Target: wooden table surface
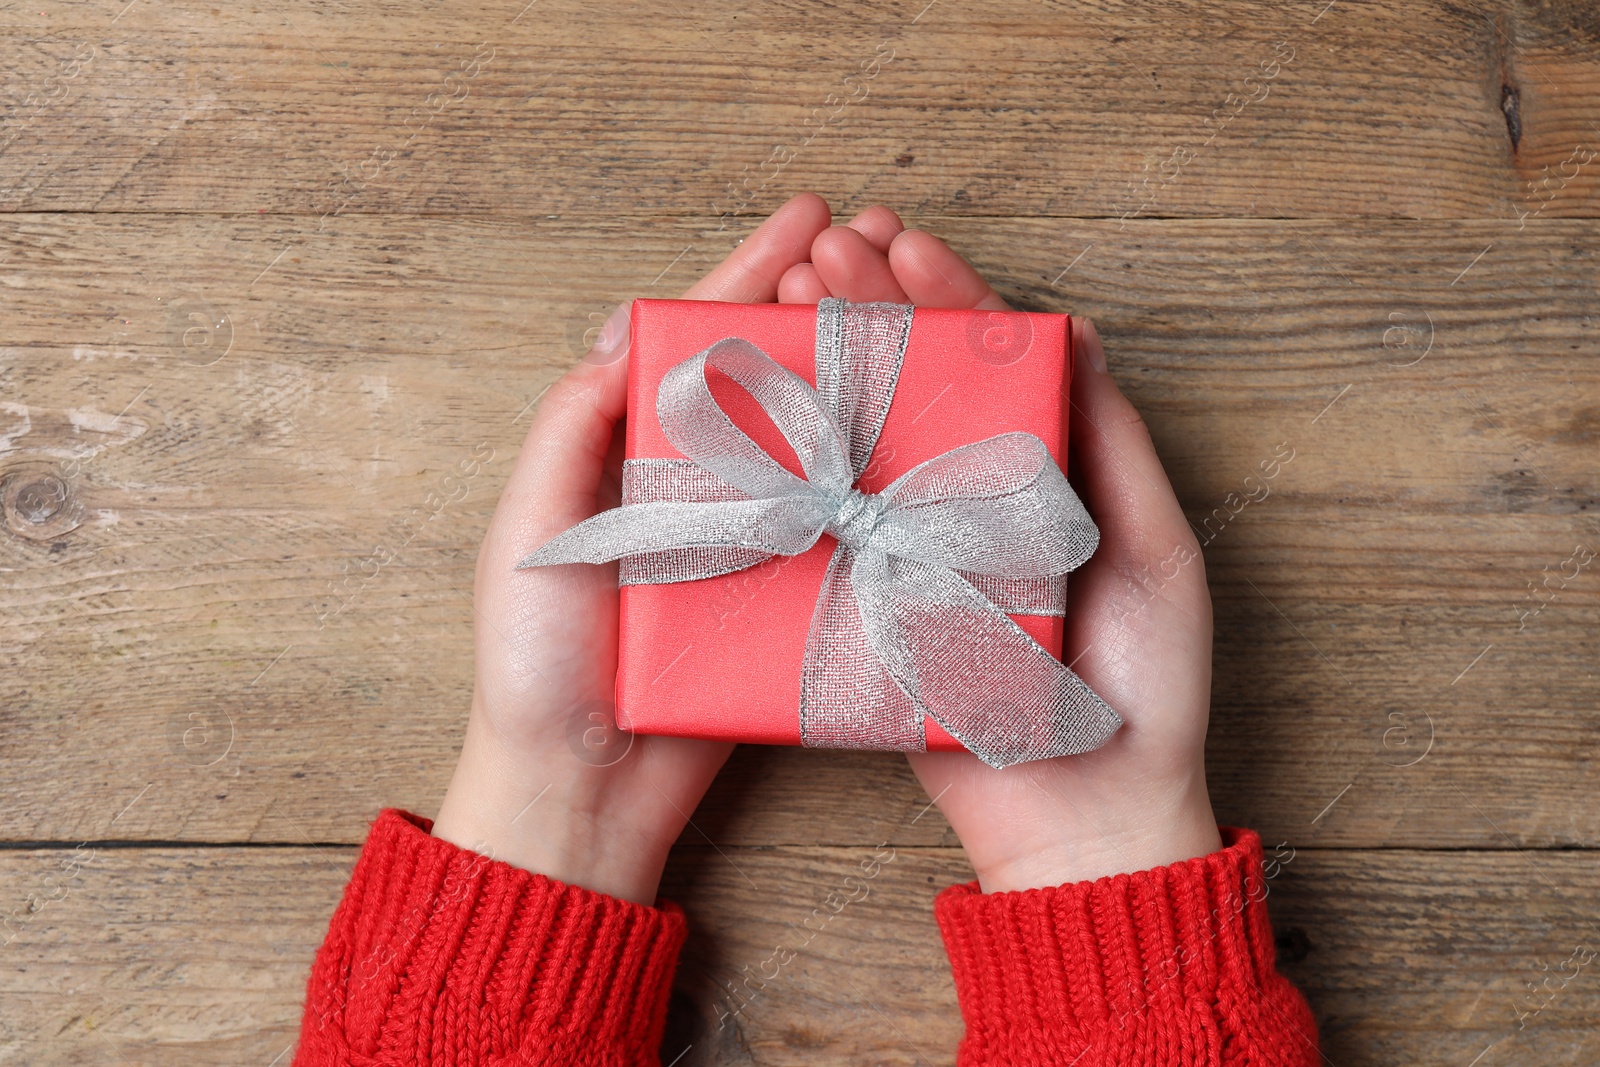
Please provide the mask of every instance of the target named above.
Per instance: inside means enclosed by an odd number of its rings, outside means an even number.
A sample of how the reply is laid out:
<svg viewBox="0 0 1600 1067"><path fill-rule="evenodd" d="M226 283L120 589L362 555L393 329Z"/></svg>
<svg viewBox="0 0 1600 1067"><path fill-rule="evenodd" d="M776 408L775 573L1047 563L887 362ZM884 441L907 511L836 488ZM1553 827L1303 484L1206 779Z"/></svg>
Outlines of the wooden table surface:
<svg viewBox="0 0 1600 1067"><path fill-rule="evenodd" d="M0 151L0 747L1 1064L287 1064L309 964L371 816L388 804L433 815L452 766L469 694L474 554L536 399L618 300L678 294L792 192L818 190L841 217L879 201L948 239L1020 307L1094 316L1122 386L1143 412L1204 548L1218 620L1209 774L1219 817L1282 845L1269 900L1284 965L1317 1010L1329 1064L1590 1064L1600 1061L1600 973L1561 965L1600 940L1600 626L1600 318L1600 17L1582 0L1157 3L1000 0L601 5L545 0L420 5L39 0L3 7ZM971 875L953 836L897 756L747 748L737 753L676 852L666 884L692 920L665 1055L692 1064L950 1064L960 1024L930 905L938 888ZM896 857L760 997L720 1027L724 991L881 842ZM1293 454L1271 482L1245 481L1279 449Z"/></svg>

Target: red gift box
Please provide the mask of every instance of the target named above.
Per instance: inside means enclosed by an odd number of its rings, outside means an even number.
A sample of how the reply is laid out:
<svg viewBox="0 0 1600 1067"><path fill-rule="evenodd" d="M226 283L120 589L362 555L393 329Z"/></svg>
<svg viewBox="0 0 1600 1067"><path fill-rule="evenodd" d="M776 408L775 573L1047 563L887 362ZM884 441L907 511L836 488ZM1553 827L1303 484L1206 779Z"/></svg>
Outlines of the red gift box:
<svg viewBox="0 0 1600 1067"><path fill-rule="evenodd" d="M810 550L709 579L622 587L616 698L618 726L633 732L798 746L802 666L810 623L835 539L825 533ZM917 308L891 408L869 464L856 484L864 492L878 492L917 464L954 448L1010 431L1026 431L1038 437L1065 471L1071 366L1070 317L1060 314ZM667 440L656 417L657 390L670 369L726 336L742 337L814 386L817 306L637 298L632 304L626 457L684 459ZM712 380L712 393L743 431L797 474L792 450L750 397L728 380ZM1054 656L1061 656L1064 620L1055 616L1015 615L1012 620ZM960 750L964 747L930 719L924 721L928 750Z"/></svg>

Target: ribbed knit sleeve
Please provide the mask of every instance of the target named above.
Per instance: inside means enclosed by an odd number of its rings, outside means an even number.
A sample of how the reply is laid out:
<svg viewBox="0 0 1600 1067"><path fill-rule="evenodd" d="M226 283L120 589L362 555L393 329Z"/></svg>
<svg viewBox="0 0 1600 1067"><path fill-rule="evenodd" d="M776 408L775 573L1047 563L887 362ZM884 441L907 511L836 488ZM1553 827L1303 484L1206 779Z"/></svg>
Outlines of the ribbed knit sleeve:
<svg viewBox="0 0 1600 1067"><path fill-rule="evenodd" d="M967 1032L957 1056L960 1067L1074 1065L1309 1067L1320 1062L1314 1018L1302 996L1275 968L1275 944L1267 914L1260 839L1254 831L1222 826L1223 848L1214 854L1140 872L1044 889L984 894L975 883L949 887L935 899L935 912L949 955Z"/></svg>
<svg viewBox="0 0 1600 1067"><path fill-rule="evenodd" d="M657 1064L672 976L687 928L683 912L669 901L652 908L554 881L430 836L431 820L388 808L375 821L312 968L295 1063L304 1067L420 1065L459 1067L494 1064L643 1066Z"/></svg>

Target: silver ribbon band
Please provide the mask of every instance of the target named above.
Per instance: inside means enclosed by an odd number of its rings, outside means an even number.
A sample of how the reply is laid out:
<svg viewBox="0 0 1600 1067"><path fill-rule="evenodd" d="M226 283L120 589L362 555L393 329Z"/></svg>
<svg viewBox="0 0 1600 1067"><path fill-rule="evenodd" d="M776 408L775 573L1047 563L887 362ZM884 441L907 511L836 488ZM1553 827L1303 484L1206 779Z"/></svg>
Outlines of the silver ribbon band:
<svg viewBox="0 0 1600 1067"><path fill-rule="evenodd" d="M817 304L816 389L742 338L726 337L669 370L658 389L657 412L664 435L688 460L632 459L624 467L624 503L563 532L517 564L521 567L619 560L623 584L660 584L713 577L809 550L825 532L837 540L812 617L802 670L800 734L806 746L923 751L925 715L993 767L1089 751L1102 745L1123 722L1099 696L1007 616L1064 614L1066 574L1086 561L1098 545L1098 530L1040 439L1028 433L1010 432L957 448L919 464L876 495L858 489L890 409L909 337L913 306L824 299ZM728 376L755 399L793 449L805 477L791 473L732 422L710 392L708 371Z"/></svg>

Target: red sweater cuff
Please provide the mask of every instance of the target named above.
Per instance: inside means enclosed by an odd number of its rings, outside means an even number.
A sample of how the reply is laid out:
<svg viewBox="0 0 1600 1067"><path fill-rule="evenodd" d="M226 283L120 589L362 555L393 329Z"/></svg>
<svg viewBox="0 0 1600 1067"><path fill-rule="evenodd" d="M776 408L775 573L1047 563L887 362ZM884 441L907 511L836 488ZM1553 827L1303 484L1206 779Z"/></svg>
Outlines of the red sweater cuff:
<svg viewBox="0 0 1600 1067"><path fill-rule="evenodd" d="M311 973L296 1065L489 1063L645 1065L657 1062L673 971L687 930L682 909L668 901L648 908L534 874L431 836L432 820L387 808L375 820Z"/></svg>
<svg viewBox="0 0 1600 1067"><path fill-rule="evenodd" d="M1302 997L1275 968L1275 944L1266 909L1261 843L1254 830L1220 827L1224 847L1216 853L1141 872L1042 889L983 895L975 882L949 887L936 897L935 912L948 951L967 1032L957 1058L962 1067L1005 1064L1014 1067L1053 1064L1203 1064L1310 1065L1319 1063L1314 1018Z"/></svg>

